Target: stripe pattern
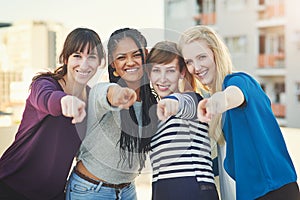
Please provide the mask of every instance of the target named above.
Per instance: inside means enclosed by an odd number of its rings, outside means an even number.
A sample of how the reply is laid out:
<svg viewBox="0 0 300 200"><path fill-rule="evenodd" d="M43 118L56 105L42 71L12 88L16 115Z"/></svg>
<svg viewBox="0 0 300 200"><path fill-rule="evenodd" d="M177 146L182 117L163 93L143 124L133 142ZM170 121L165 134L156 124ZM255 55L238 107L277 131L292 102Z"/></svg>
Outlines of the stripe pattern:
<svg viewBox="0 0 300 200"><path fill-rule="evenodd" d="M160 123L156 134L152 137L151 144L150 158L153 171L153 177L152 182L155 182L161 179L165 179L183 177L188 177L195 176L198 182L203 182L214 183L214 177L212 169L210 138L208 136L208 126L206 123L202 123L195 119L186 120L172 116L164 123Z"/></svg>

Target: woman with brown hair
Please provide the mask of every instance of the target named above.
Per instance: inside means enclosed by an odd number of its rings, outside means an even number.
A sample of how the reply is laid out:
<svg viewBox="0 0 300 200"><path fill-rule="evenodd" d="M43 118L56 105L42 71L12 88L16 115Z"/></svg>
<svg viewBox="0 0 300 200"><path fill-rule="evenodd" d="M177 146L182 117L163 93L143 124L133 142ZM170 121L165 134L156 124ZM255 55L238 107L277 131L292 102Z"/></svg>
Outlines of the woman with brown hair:
<svg viewBox="0 0 300 200"><path fill-rule="evenodd" d="M84 28L78 28L69 33L64 43L63 49L59 59L62 65L53 72L49 72L41 73L33 78L30 88L30 94L26 101L25 109L23 113L23 117L14 141L0 159L0 199L9 199L13 200L24 199L38 200L57 199L64 200L64 190L66 182L72 162L77 153L85 133L86 125L86 105L89 92L88 81L93 77L96 72L98 67L104 62L105 54L100 38L96 32L90 29Z"/></svg>

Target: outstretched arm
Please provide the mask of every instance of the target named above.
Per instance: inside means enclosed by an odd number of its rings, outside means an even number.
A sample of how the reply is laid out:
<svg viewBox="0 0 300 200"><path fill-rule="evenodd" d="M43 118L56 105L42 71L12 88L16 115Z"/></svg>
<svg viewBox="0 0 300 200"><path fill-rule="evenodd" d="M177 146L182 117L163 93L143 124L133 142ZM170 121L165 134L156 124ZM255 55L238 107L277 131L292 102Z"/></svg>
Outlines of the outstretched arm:
<svg viewBox="0 0 300 200"><path fill-rule="evenodd" d="M221 92L217 92L210 97L199 102L197 110L197 115L199 120L203 122L209 122L216 114L220 114L230 109L236 108L237 107L241 105L244 101L244 96L241 90L236 86L230 86L225 89L225 90Z"/></svg>
<svg viewBox="0 0 300 200"><path fill-rule="evenodd" d="M164 121L170 117L171 116L175 115L178 117L185 119L192 119L196 118L196 111L197 105L201 97L199 94L193 92L190 92L181 94L179 93L175 93L166 97L158 102L157 111L157 115L160 120Z"/></svg>

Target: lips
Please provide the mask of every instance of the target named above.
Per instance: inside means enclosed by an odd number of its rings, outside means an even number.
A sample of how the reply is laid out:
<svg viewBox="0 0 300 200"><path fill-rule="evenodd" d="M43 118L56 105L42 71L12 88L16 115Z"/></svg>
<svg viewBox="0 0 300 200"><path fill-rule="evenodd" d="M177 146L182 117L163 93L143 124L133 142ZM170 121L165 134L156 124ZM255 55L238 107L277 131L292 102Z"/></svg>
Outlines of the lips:
<svg viewBox="0 0 300 200"><path fill-rule="evenodd" d="M82 71L76 70L77 73L82 76L86 76L89 75L90 71Z"/></svg>
<svg viewBox="0 0 300 200"><path fill-rule="evenodd" d="M208 72L208 70L204 70L200 72L198 72L196 73L198 77L203 78L204 78L204 77Z"/></svg>
<svg viewBox="0 0 300 200"><path fill-rule="evenodd" d="M163 85L157 84L158 89L162 91L167 91L168 90L170 86L168 85Z"/></svg>
<svg viewBox="0 0 300 200"><path fill-rule="evenodd" d="M133 73L139 70L139 68L130 68L123 70L128 73Z"/></svg>

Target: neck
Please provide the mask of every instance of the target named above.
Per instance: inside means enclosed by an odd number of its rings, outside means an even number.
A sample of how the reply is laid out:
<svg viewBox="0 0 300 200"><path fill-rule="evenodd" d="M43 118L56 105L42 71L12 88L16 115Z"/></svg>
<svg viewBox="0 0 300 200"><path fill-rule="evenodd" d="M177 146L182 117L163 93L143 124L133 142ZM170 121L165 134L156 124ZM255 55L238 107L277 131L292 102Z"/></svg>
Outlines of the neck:
<svg viewBox="0 0 300 200"><path fill-rule="evenodd" d="M126 82L126 83L128 87L129 88L135 90L137 97L137 101L141 101L140 94L140 82L139 81L137 82Z"/></svg>
<svg viewBox="0 0 300 200"><path fill-rule="evenodd" d="M170 95L174 93L180 93L180 91L178 87L176 90L170 93Z"/></svg>
<svg viewBox="0 0 300 200"><path fill-rule="evenodd" d="M136 101L140 102L141 101L140 92L140 88L136 89L135 91L137 95L137 100Z"/></svg>
<svg viewBox="0 0 300 200"><path fill-rule="evenodd" d="M65 81L65 83L62 79L58 81L61 86L62 87L64 92L69 95L75 96L84 101L86 101L87 97L86 96L86 85L79 84L75 83L72 83Z"/></svg>

